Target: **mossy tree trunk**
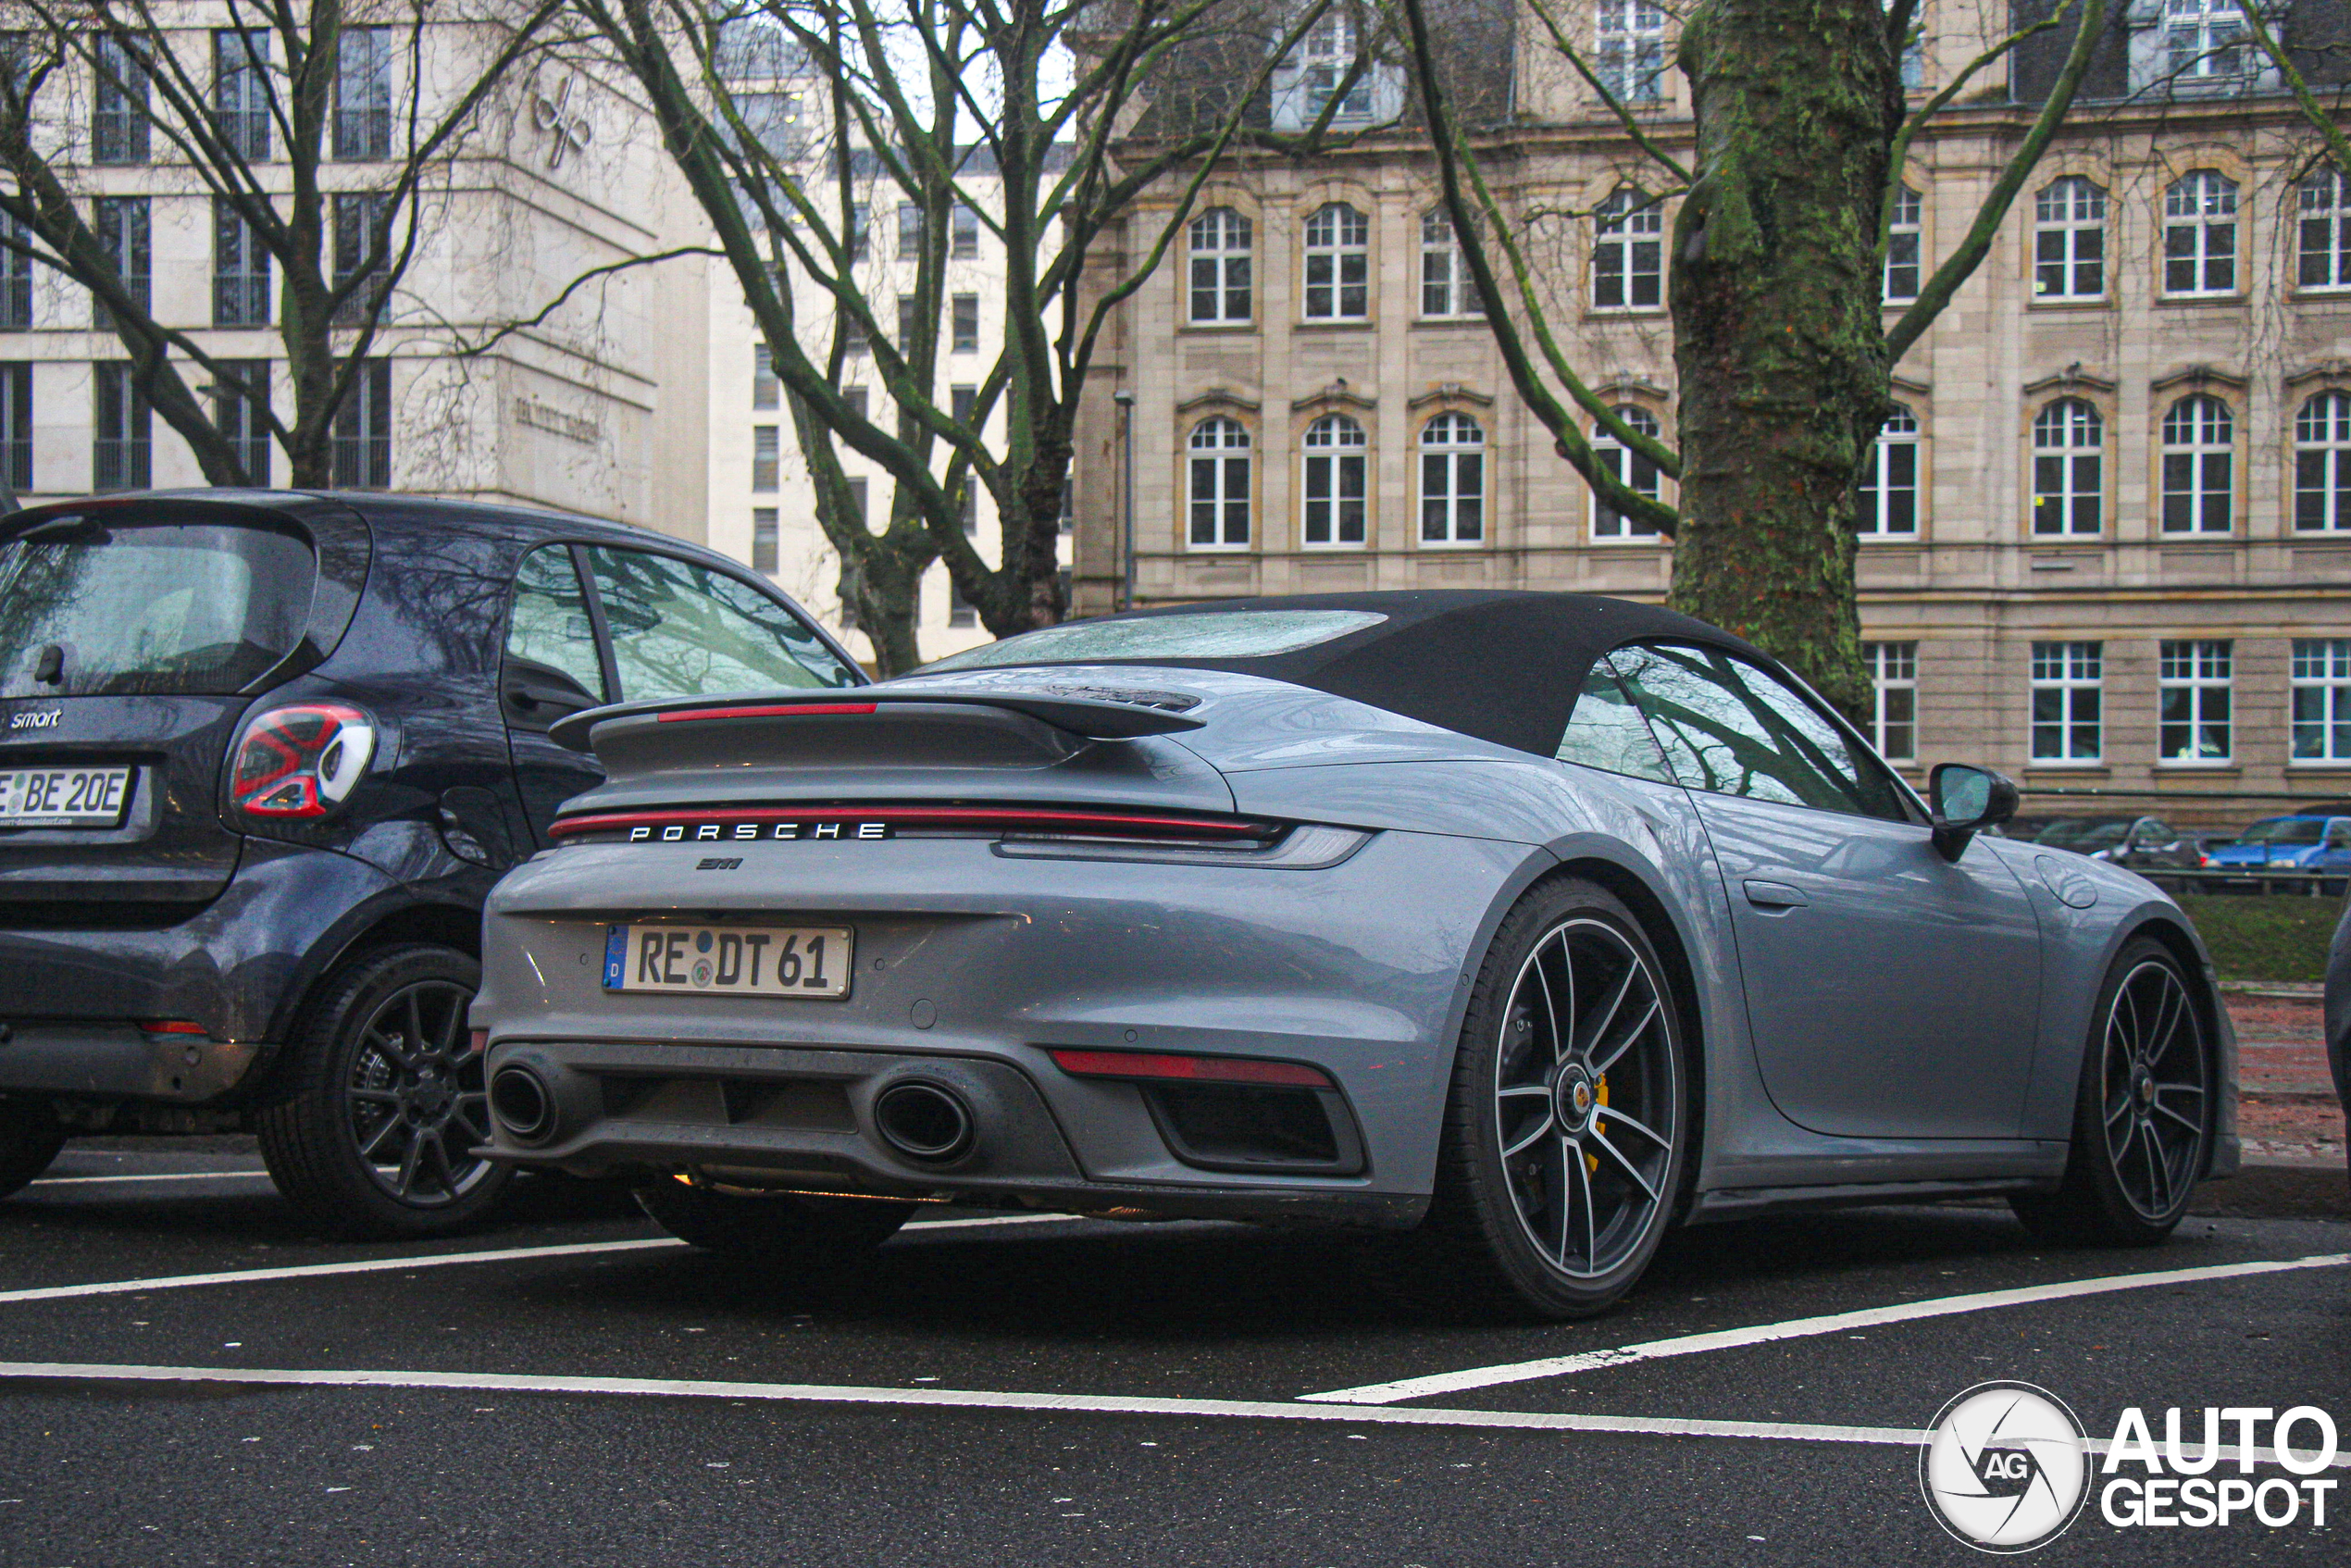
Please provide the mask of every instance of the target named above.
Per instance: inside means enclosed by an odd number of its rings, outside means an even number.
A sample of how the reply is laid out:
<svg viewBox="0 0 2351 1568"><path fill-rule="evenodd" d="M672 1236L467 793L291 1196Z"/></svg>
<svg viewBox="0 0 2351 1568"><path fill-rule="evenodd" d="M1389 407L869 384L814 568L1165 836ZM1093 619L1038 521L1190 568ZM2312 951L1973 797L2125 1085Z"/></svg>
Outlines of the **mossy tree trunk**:
<svg viewBox="0 0 2351 1568"><path fill-rule="evenodd" d="M1905 116L1897 51L1890 44L1879 0L1711 0L1694 13L1681 41L1681 65L1693 85L1697 180L1679 212L1670 292L1675 332L1682 472L1671 605L1748 639L1806 674L1825 696L1856 716L1866 712L1871 690L1860 658L1855 591L1854 478L1890 406L1890 366L1882 317L1879 232L1893 143Z"/></svg>

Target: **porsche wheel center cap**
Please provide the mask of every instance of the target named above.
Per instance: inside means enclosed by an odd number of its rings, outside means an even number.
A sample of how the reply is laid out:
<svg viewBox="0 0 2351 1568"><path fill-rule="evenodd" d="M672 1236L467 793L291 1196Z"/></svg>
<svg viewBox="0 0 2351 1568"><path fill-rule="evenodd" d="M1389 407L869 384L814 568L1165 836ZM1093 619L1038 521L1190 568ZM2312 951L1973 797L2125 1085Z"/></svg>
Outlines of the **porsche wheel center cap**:
<svg viewBox="0 0 2351 1568"><path fill-rule="evenodd" d="M1597 1102L1597 1097L1588 1071L1580 1064L1572 1063L1560 1076L1554 1089L1556 1118L1562 1132L1570 1136L1579 1136L1588 1125Z"/></svg>

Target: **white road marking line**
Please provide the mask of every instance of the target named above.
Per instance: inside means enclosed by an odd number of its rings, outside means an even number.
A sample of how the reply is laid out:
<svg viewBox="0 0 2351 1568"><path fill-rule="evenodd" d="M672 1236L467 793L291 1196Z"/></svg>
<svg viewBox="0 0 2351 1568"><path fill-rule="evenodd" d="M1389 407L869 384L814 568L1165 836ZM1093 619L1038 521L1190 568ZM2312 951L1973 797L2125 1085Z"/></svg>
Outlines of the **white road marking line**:
<svg viewBox="0 0 2351 1568"><path fill-rule="evenodd" d="M35 1188L110 1183L137 1183L202 1180L242 1179L268 1179L268 1172L263 1171L230 1171L81 1176L38 1178L29 1185Z"/></svg>
<svg viewBox="0 0 2351 1568"><path fill-rule="evenodd" d="M1039 1213L932 1221L914 1220L909 1223L899 1234L926 1234L931 1231L968 1227L1076 1221L1088 1217L1083 1215L1057 1213Z"/></svg>
<svg viewBox="0 0 2351 1568"><path fill-rule="evenodd" d="M316 1277L554 1257L593 1255L683 1247L686 1243L668 1238L495 1250L352 1262L221 1272L0 1291L0 1304L293 1278ZM930 1230L1075 1219L1081 1216L1052 1214L977 1218L934 1222L914 1227L917 1235Z"/></svg>
<svg viewBox="0 0 2351 1568"><path fill-rule="evenodd" d="M1580 1432L1623 1435L1718 1437L1918 1447L1932 1437L1925 1430L1895 1427L1421 1407L1350 1408L1291 1402L672 1379L403 1371L197 1367L100 1363L0 1363L0 1382L40 1379L349 1388L374 1388L697 1399L1159 1416ZM2255 1462L2276 1463L2273 1449L2253 1449ZM2088 1439L2087 1450L2102 1456L2111 1445L2105 1439ZM2215 1460L2234 1461L2238 1450L2224 1445ZM2336 1458L2334 1468L2351 1468L2351 1454Z"/></svg>
<svg viewBox="0 0 2351 1568"><path fill-rule="evenodd" d="M2095 1278L1962 1295L1638 1343L1616 1349L1482 1367L1301 1396L1306 1401L1375 1407L1403 1400L1619 1366L1629 1363L1960 1313L2133 1289L2351 1264L2351 1252L2269 1261Z"/></svg>
<svg viewBox="0 0 2351 1568"><path fill-rule="evenodd" d="M500 1392L638 1396L1070 1412L1574 1431L1667 1436L1716 1437L1917 1446L1928 1434L1901 1428L1426 1408L1356 1410L1290 1402L640 1378L367 1370L303 1370L0 1362L0 1380L66 1379L343 1388L440 1388Z"/></svg>

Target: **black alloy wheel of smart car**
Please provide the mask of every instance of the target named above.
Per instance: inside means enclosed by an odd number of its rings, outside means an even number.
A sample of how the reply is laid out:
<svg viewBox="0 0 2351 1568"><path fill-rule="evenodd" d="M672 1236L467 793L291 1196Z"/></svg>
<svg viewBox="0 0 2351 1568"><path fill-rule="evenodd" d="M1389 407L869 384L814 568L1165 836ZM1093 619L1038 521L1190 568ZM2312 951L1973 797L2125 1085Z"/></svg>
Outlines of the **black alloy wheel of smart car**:
<svg viewBox="0 0 2351 1568"><path fill-rule="evenodd" d="M2162 1241L2180 1222L2208 1157L2215 1109L2212 1054L2204 1017L2176 957L2159 942L2141 937L2125 945L2112 964L2093 1014L2067 1171L2058 1192L2018 1198L2012 1206L2030 1228L2052 1239L2084 1245L2151 1245Z"/></svg>
<svg viewBox="0 0 2351 1568"><path fill-rule="evenodd" d="M1453 1241L1460 1284L1488 1306L1555 1319L1588 1315L1612 1306L1640 1276L1672 1219L1686 1163L1687 1084L1679 1014L1661 960L1636 916L1602 888L1563 879L1532 891L1501 925L1485 963L1464 1023L1429 1230Z"/></svg>
<svg viewBox="0 0 2351 1568"><path fill-rule="evenodd" d="M469 1050L466 1013L479 984L479 965L452 949L413 944L379 951L355 961L333 982L300 1048L292 1097L263 1114L262 1151L279 1188L312 1223L337 1233L392 1237L447 1234L470 1224L497 1200L513 1173L473 1153L491 1138L481 1058Z"/></svg>

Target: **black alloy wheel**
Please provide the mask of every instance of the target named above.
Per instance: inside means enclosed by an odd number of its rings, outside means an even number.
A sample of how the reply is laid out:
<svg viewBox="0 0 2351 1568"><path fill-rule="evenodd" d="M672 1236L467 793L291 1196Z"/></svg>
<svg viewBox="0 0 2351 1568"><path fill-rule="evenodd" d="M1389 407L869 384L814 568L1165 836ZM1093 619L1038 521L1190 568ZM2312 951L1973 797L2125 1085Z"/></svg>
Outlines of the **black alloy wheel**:
<svg viewBox="0 0 2351 1568"><path fill-rule="evenodd" d="M1636 917L1607 890L1576 879L1538 885L1502 923L1486 955L1465 1018L1419 1273L1452 1303L1556 1320L1603 1312L1634 1286L1673 1219L1688 1159L1688 1082L1678 1007L1660 956Z"/></svg>
<svg viewBox="0 0 2351 1568"><path fill-rule="evenodd" d="M354 961L331 981L299 1049L292 1098L264 1112L260 1129L263 1154L280 1188L312 1223L340 1234L391 1237L447 1234L472 1223L498 1200L514 1173L472 1152L491 1137L481 1057L471 1051L466 1014L479 983L479 965L453 949L418 945L379 950Z"/></svg>
<svg viewBox="0 0 2351 1568"><path fill-rule="evenodd" d="M2216 1108L2212 1051L2204 1014L2175 956L2161 944L2143 937L2126 945L2110 968L2094 1014L2065 1177L2056 1193L2019 1197L2012 1205L2028 1227L2053 1239L2085 1245L2150 1245L2163 1240L2179 1223L2208 1161Z"/></svg>

